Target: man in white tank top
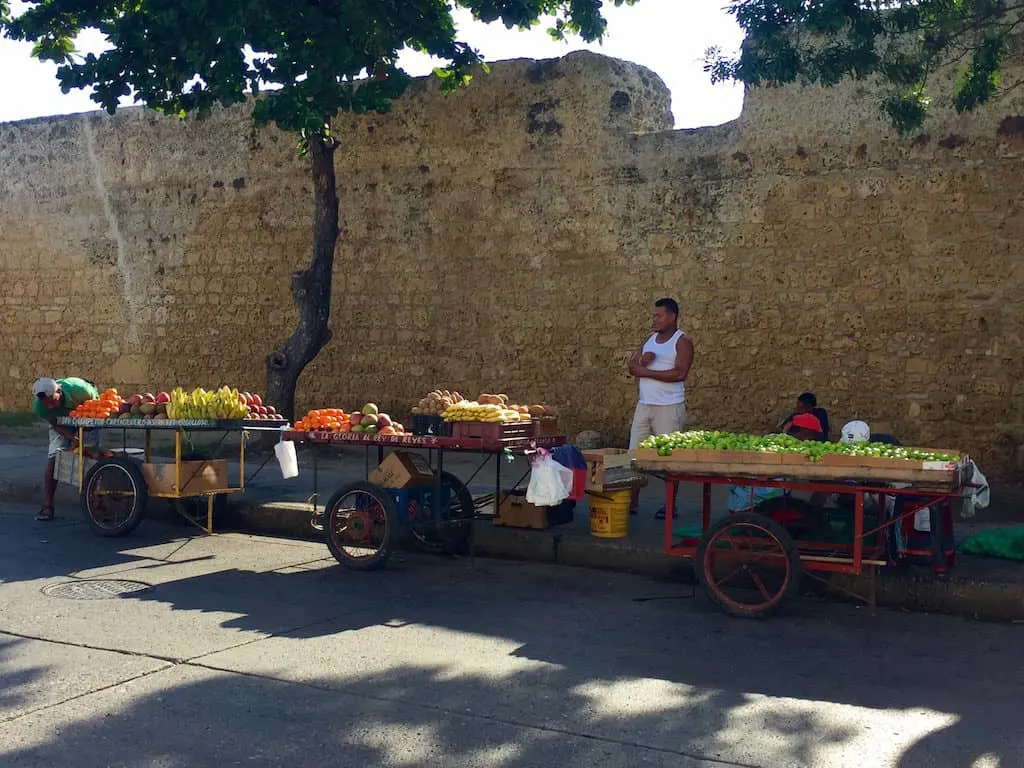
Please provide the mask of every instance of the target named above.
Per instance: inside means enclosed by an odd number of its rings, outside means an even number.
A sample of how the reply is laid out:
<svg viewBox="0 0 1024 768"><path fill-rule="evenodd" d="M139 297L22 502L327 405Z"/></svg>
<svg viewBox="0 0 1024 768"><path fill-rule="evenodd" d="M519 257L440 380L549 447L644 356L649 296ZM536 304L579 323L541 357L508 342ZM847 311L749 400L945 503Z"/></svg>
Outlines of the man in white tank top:
<svg viewBox="0 0 1024 768"><path fill-rule="evenodd" d="M642 441L650 436L682 431L685 423L685 383L692 364L694 353L693 343L678 327L679 306L672 298L663 298L655 302L652 318L653 332L643 345L640 352L632 357L629 364L629 373L638 380L639 398L634 415L630 438L630 449L635 450ZM636 513L638 491L635 490L631 512ZM663 507L657 516L664 517Z"/></svg>

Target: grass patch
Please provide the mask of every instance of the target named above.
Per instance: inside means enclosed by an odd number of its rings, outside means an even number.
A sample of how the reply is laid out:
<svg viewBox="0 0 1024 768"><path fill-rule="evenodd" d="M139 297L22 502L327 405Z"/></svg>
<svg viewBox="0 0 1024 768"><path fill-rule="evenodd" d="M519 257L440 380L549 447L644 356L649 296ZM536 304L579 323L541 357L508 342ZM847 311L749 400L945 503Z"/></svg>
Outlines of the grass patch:
<svg viewBox="0 0 1024 768"><path fill-rule="evenodd" d="M22 411L0 411L0 428L22 428L35 426L43 423L33 411L28 410Z"/></svg>

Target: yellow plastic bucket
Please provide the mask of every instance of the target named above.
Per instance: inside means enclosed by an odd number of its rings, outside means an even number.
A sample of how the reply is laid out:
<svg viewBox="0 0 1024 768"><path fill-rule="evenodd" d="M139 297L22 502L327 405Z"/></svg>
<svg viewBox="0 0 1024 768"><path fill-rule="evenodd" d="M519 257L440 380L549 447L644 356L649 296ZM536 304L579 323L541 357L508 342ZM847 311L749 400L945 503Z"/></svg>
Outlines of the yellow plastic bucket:
<svg viewBox="0 0 1024 768"><path fill-rule="evenodd" d="M623 538L628 536L628 528L631 490L621 490L604 492L599 495L591 494L589 498L590 531L593 536L603 538Z"/></svg>

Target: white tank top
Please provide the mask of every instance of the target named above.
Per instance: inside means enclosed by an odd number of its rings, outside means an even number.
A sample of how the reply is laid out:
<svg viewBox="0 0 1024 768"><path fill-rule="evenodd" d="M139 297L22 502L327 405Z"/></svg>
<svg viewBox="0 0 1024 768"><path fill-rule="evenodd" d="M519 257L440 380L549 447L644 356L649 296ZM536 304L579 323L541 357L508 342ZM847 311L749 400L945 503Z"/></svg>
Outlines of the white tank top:
<svg viewBox="0 0 1024 768"><path fill-rule="evenodd" d="M639 403L646 405L677 405L685 402L685 387L683 382L664 382L649 378L639 378ZM676 364L676 345L678 340L685 335L681 330L677 330L665 343L657 343L657 333L652 334L642 348L643 353L653 353L656 359L646 367L654 371L665 371L674 368Z"/></svg>

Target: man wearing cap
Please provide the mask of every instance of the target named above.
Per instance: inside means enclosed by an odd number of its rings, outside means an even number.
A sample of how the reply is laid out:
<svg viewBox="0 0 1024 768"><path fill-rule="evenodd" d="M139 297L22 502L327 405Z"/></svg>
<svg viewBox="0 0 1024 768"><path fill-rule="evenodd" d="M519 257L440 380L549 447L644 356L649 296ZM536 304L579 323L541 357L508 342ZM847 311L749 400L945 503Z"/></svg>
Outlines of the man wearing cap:
<svg viewBox="0 0 1024 768"><path fill-rule="evenodd" d="M72 449L76 445L77 437L74 429L57 424L57 419L68 416L73 409L85 402L99 397L98 388L90 381L75 377L56 379L43 377L37 380L33 386L34 401L33 406L34 413L49 424L49 436L48 457L44 487L44 505L35 519L42 521L54 520L54 496L57 483L54 474L56 459L59 452ZM98 434L94 431L86 434L92 443L98 442Z"/></svg>

